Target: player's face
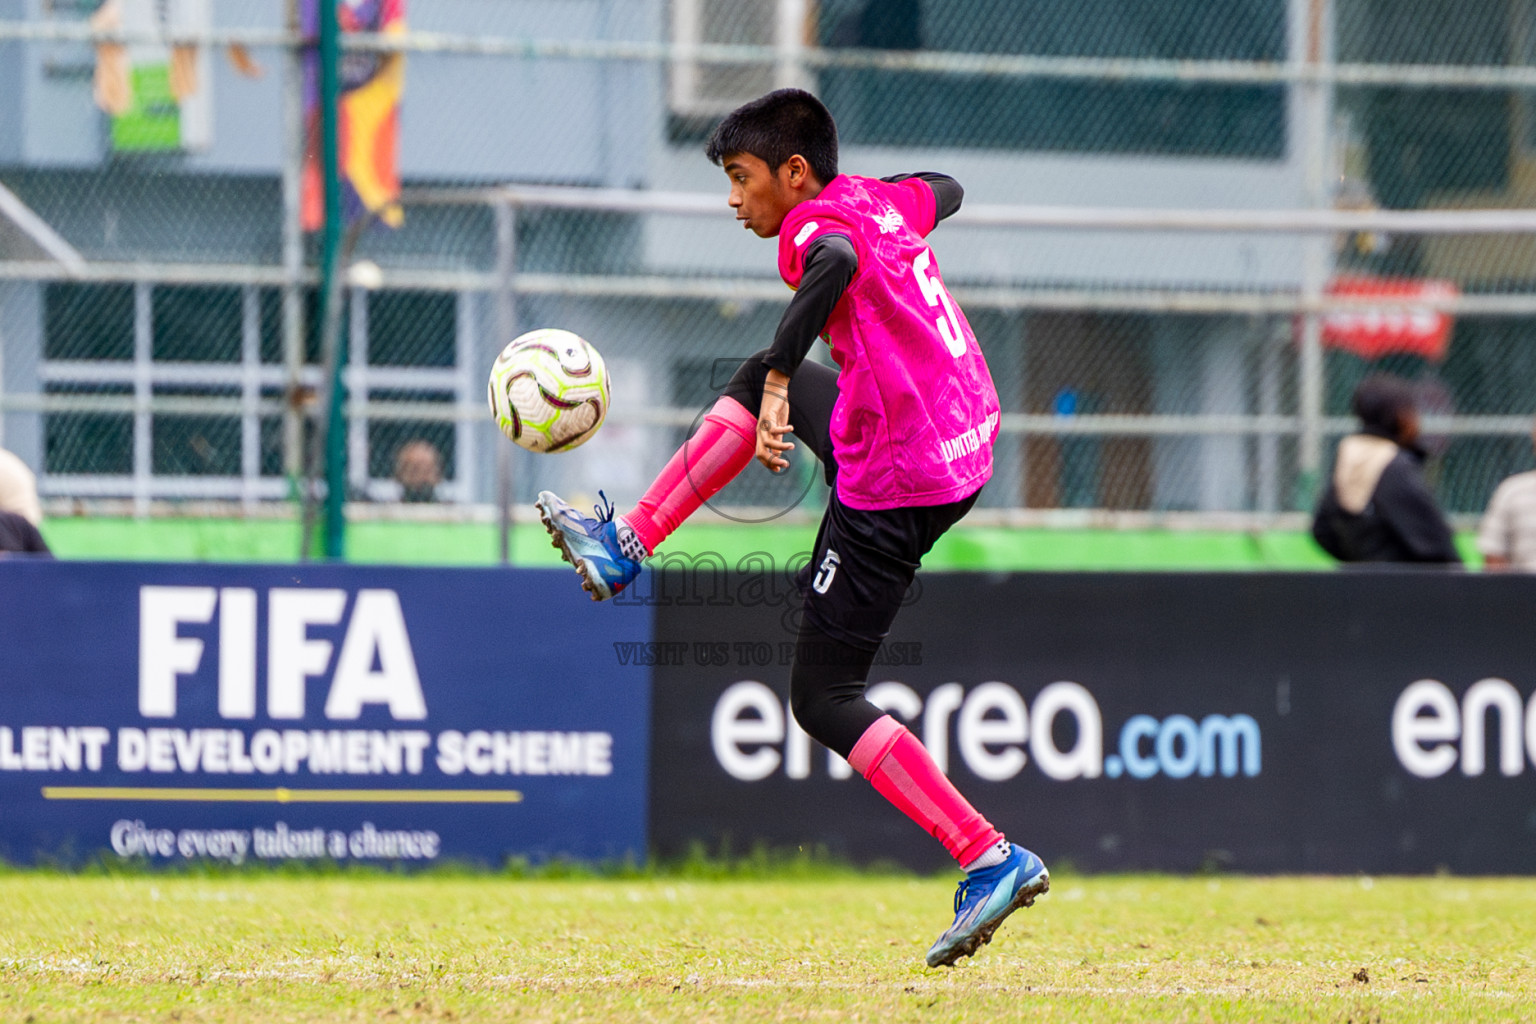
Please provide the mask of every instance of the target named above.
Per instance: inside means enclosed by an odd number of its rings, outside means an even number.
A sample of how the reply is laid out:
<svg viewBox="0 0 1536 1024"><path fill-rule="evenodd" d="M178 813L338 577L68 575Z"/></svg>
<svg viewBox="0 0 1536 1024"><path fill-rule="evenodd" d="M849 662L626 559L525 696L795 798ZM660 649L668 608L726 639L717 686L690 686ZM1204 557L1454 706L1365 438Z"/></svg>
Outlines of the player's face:
<svg viewBox="0 0 1536 1024"><path fill-rule="evenodd" d="M798 185L799 177L803 177L803 159L792 158L774 171L761 158L748 154L730 154L722 165L731 183L728 203L735 212L737 220L760 237L767 238L777 236L785 216L804 197Z"/></svg>

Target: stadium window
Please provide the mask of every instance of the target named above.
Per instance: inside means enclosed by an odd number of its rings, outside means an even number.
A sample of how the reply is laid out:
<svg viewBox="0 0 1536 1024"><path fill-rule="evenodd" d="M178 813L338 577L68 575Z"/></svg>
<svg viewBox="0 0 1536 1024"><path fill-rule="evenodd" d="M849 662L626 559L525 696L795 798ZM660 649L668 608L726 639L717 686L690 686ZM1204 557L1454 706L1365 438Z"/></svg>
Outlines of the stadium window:
<svg viewBox="0 0 1536 1024"><path fill-rule="evenodd" d="M670 391L671 403L674 407L688 409L705 409L715 401L740 360L730 359L681 358L674 362Z"/></svg>
<svg viewBox="0 0 1536 1024"><path fill-rule="evenodd" d="M261 288L258 292L258 316L260 343L260 361L265 364L281 364L285 362L283 333L282 290L278 288ZM301 291L304 334L304 362L316 364L320 363L319 312L318 289L306 288Z"/></svg>
<svg viewBox="0 0 1536 1024"><path fill-rule="evenodd" d="M1155 382L1168 371L1153 358L1153 318L1141 315L1045 312L1032 315L1027 324L1022 396L1025 412L1063 417L1088 414L1143 415L1153 412ZM1035 508L1084 507L1138 510L1151 508L1155 486L1152 474L1152 441L1148 438L1033 435L1023 440L1027 506Z"/></svg>
<svg viewBox="0 0 1536 1024"><path fill-rule="evenodd" d="M836 114L845 144L908 145L1039 151L1280 159L1285 151L1285 88L1278 86L1053 80L830 67L821 72L821 95ZM1126 4L1119 0L1041 0L1028 4L999 4L986 0L868 0L857 2L823 4L818 38L822 46L1061 57L1255 61L1282 61L1286 55L1286 5L1283 0L1164 0L1158 3Z"/></svg>
<svg viewBox="0 0 1536 1024"><path fill-rule="evenodd" d="M133 471L133 448L134 418L131 413L70 411L51 413L44 417L44 464L49 474L68 474L122 475ZM45 394L76 397L95 396L111 397L132 395L132 386L120 384L85 384L69 382L45 384Z"/></svg>
<svg viewBox="0 0 1536 1024"><path fill-rule="evenodd" d="M1512 64L1522 67L1536 66L1536 0L1515 0L1515 16L1513 20L1510 47ZM1527 90L1516 93L1516 112L1517 120L1515 136L1519 141L1518 158L1528 163L1536 156L1536 92Z"/></svg>
<svg viewBox="0 0 1536 1024"><path fill-rule="evenodd" d="M457 390L465 385L457 366L461 297L457 292L397 291L355 292L349 305L349 335L355 342L362 333L365 347L354 347L352 385L362 390L372 403L412 403L426 410L430 404L480 401L483 377L473 374L474 390L469 396ZM353 494L381 499L392 497L390 485L399 448L411 440L425 440L441 455L444 484L459 482L459 427L450 419L403 419L392 417L353 420L349 436L364 446L350 470ZM438 499L446 499L446 491L439 489Z"/></svg>
<svg viewBox="0 0 1536 1024"><path fill-rule="evenodd" d="M1443 205L1449 192L1500 192L1509 187L1512 153L1523 111L1519 93L1508 90L1407 88L1402 86L1340 87L1336 104L1350 114L1366 145L1366 174L1377 201L1388 209ZM1385 0L1338 0L1338 60L1349 63L1490 66L1529 63L1531 46L1525 42L1530 0L1509 4L1466 4L1443 0L1433 3L1403 4ZM1423 270L1413 259L1392 269L1411 274Z"/></svg>
<svg viewBox="0 0 1536 1024"><path fill-rule="evenodd" d="M135 288L128 284L95 285L56 283L44 287L44 361L121 364L133 361L135 350ZM44 467L49 474L124 474L132 471L134 417L129 413L75 410L46 413L43 417ZM45 394L73 396L88 400L96 396L113 397L132 394L131 384L96 381L78 381L54 377L45 384ZM126 373L129 367L117 366Z"/></svg>
<svg viewBox="0 0 1536 1024"><path fill-rule="evenodd" d="M240 399L282 400L286 389L271 372L283 362L281 289L225 286L55 284L45 288L43 374L49 394L79 396L85 404L44 415L44 464L47 474L121 477L99 493L147 492L165 496L234 496L248 493L254 479L284 474L283 417L239 407ZM379 400L454 404L480 398L479 376L470 398L460 393L467 379L457 366L461 295L442 291L349 292L344 311L343 336L354 341L353 364L357 385ZM391 459L407 434L431 440L444 457L447 478L458 484L457 462L465 446L457 424L428 417L420 421L361 421L368 456L360 463L385 480L393 474ZM305 290L306 354L311 363L319 359L318 312L314 289ZM178 409L136 413L124 408L134 397L176 401Z"/></svg>
<svg viewBox="0 0 1536 1024"><path fill-rule="evenodd" d="M455 364L457 319L456 314L457 294L447 292L381 291L368 294L368 364L374 366L418 366L451 367Z"/></svg>
<svg viewBox="0 0 1536 1024"><path fill-rule="evenodd" d="M1458 319L1445 363L1437 366L1399 355L1368 364L1353 359L1346 371L1351 385L1370 372L1388 372L1417 381L1429 405L1461 415L1527 417L1536 403L1536 326L1528 318L1463 316ZM1439 457L1433 471L1436 493L1446 511L1475 514L1484 511L1495 487L1508 475L1532 469L1532 448L1526 436L1455 436L1430 438L1430 451ZM1332 364L1329 369L1335 376L1343 376ZM1329 353L1330 359L1342 358L1343 353Z"/></svg>
<svg viewBox="0 0 1536 1024"><path fill-rule="evenodd" d="M519 269L525 273L595 274L634 272L642 263L641 216L600 211L530 209L520 213L517 219L516 250Z"/></svg>
<svg viewBox="0 0 1536 1024"><path fill-rule="evenodd" d="M236 287L170 286L160 285L153 288L151 301L153 330L152 358L157 361L230 363L240 361L242 336L242 301L240 289Z"/></svg>
<svg viewBox="0 0 1536 1024"><path fill-rule="evenodd" d="M51 360L103 360L128 361L134 358L134 287L129 284L92 285L55 282L46 286L44 293L44 337L43 358Z"/></svg>
<svg viewBox="0 0 1536 1024"><path fill-rule="evenodd" d="M241 420L237 416L178 414L157 414L152 417L151 472L157 476L241 476ZM224 389L156 387L155 396L238 398L238 390Z"/></svg>

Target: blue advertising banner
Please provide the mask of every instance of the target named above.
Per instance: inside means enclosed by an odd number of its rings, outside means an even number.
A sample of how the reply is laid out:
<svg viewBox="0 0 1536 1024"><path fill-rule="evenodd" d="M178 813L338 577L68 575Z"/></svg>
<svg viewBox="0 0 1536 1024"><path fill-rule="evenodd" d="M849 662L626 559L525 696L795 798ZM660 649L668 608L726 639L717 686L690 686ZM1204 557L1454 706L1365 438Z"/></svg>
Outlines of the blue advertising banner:
<svg viewBox="0 0 1536 1024"><path fill-rule="evenodd" d="M420 864L449 859L498 864L508 857L606 859L646 853L650 672L582 654L651 640L651 609L618 606L596 610L565 572L531 570L104 564L0 559L0 858L13 863L78 862L102 855L158 863L211 860L235 864L306 860Z"/></svg>
<svg viewBox="0 0 1536 1024"><path fill-rule="evenodd" d="M979 812L1047 859L1094 871L1536 873L1536 648L1529 639L1536 575L1377 568L1329 573L921 574L873 667L868 698L906 725ZM795 624L758 575L698 572L656 600L653 749L651 843L661 855L680 855L691 849L824 848L851 861L896 860L923 871L952 864L938 842L894 809L843 760L819 747L795 722L788 689Z"/></svg>

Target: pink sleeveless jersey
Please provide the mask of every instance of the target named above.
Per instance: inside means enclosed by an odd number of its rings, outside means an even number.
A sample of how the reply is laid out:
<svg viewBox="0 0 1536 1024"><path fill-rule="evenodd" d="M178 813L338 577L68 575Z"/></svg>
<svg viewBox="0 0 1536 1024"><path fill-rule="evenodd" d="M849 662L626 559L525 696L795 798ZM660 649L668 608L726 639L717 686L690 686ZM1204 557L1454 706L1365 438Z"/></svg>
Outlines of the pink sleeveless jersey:
<svg viewBox="0 0 1536 1024"><path fill-rule="evenodd" d="M785 218L779 235L779 271L791 288L799 287L810 243L824 234L842 234L852 240L858 259L858 270L832 313L823 335L841 372L830 431L838 466L837 493L845 505L864 510L943 504L965 498L982 486L992 474L992 448L1001 409L991 376L969 324L943 285L935 259L924 237L935 225L936 207L931 187L916 178L893 184L858 176L838 175L815 199L796 205Z"/></svg>

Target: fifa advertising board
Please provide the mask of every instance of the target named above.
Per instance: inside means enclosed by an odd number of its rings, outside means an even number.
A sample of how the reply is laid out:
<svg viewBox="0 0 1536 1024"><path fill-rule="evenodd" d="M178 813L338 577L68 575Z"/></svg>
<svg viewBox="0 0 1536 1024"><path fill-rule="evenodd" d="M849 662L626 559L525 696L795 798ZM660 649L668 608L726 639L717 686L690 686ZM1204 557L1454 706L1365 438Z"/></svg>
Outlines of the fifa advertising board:
<svg viewBox="0 0 1536 1024"><path fill-rule="evenodd" d="M1536 644L1531 643L1536 577L1425 571L1349 571L1299 574L932 574L920 577L876 661L869 696L913 730L963 793L1004 832L1052 860L1098 870L1530 873L1536 869ZM786 695L798 606L793 595L749 574L708 574L704 587L684 573L657 603L653 750L651 842L665 854L689 849L816 848L858 861L889 860L927 870L947 864L943 849L795 726Z"/></svg>
<svg viewBox="0 0 1536 1024"><path fill-rule="evenodd" d="M650 679L578 652L610 648L610 630L629 637L649 632L648 611L615 607L600 619L567 572L519 570L103 564L0 559L0 858L10 862L128 859L160 864L209 859L235 864L314 860L353 863L425 864L453 860L498 864L510 857L600 860L645 855Z"/></svg>

